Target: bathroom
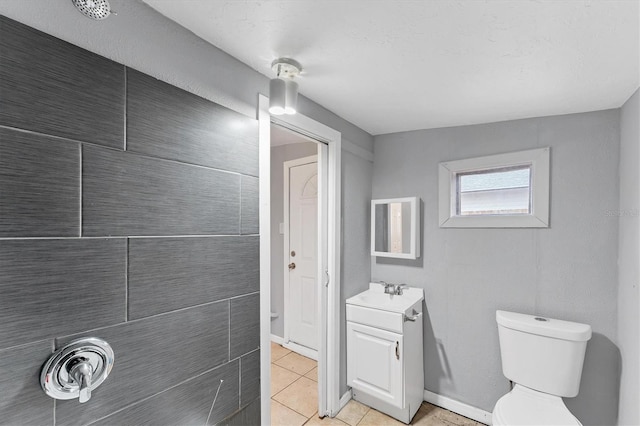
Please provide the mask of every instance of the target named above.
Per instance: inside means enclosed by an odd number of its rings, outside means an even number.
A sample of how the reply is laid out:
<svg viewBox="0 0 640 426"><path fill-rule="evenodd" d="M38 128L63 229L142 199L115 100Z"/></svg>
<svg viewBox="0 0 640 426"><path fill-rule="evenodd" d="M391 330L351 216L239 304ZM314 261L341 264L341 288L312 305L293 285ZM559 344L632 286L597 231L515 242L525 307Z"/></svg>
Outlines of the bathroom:
<svg viewBox="0 0 640 426"><path fill-rule="evenodd" d="M71 0L1 0L0 5L0 189L0 270L0 424L270 424L260 415L265 383L261 383L261 358L266 350L262 331L259 211L258 94L268 95L270 77L208 43L142 1L110 0L113 15L99 22L79 14ZM366 131L335 111L340 107L298 96L298 112L342 134L340 175L339 308L334 319L344 333L345 300L365 290L372 281L403 283L424 289L423 322L424 386L452 411L451 401L489 413L511 385L502 373L495 314L500 309L589 324L594 332L586 350L580 393L565 400L569 410L585 425L638 425L638 334L638 180L638 41L634 53L620 60L637 78L615 103L600 108L505 117L498 120ZM549 227L521 229L443 228L438 225L438 166L442 162L545 147L551 147ZM74 337L97 336L110 343L116 355L112 373L85 404L51 399L40 389L40 368L53 351ZM410 196L421 199L421 256L413 261L370 256L370 200ZM230 127L215 138L213 151L198 136L214 130L203 125L198 107ZM339 338L337 398L348 392L344 335ZM308 73L300 77L300 92L322 74L323 64L304 63ZM631 7L631 30L638 34L638 1L611 2L611 9ZM262 52L264 62L305 50ZM579 2L586 15L601 2ZM227 136L242 142L229 149ZM480 111L469 98L467 108ZM613 12L602 21L620 18ZM213 200L214 209L201 200Z"/></svg>

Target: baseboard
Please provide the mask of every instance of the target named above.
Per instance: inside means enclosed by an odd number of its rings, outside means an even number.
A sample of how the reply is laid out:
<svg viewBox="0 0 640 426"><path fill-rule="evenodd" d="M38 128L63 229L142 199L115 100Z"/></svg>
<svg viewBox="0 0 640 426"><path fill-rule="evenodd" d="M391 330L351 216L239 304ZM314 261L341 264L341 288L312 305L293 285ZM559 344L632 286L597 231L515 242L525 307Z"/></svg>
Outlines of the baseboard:
<svg viewBox="0 0 640 426"><path fill-rule="evenodd" d="M338 412L343 409L346 405L352 398L352 394L351 389L350 389L346 391L340 399L340 406Z"/></svg>
<svg viewBox="0 0 640 426"><path fill-rule="evenodd" d="M318 361L318 352L314 350L298 344L294 343L290 341L290 342L286 343L282 343L283 347L306 357Z"/></svg>
<svg viewBox="0 0 640 426"><path fill-rule="evenodd" d="M284 339L283 338L273 334L270 334L270 340L275 343L278 344L282 345L284 343Z"/></svg>
<svg viewBox="0 0 640 426"><path fill-rule="evenodd" d="M491 425L492 413L483 410L447 397L434 393L425 389L424 392L424 400L432 404L451 411L487 425Z"/></svg>

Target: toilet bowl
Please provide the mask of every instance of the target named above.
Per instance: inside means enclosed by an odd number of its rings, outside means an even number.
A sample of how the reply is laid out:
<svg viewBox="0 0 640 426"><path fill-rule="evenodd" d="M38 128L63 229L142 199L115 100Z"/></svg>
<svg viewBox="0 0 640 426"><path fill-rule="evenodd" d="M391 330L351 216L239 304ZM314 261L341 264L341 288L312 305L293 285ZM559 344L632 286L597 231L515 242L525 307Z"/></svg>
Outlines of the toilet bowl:
<svg viewBox="0 0 640 426"><path fill-rule="evenodd" d="M591 338L591 329L589 325L504 311L496 311L496 319L498 326L503 374L515 384L512 390L497 401L492 416L492 424L505 426L526 425L573 425L581 425L580 421L569 411L561 397L574 397L578 394L587 341Z"/></svg>
<svg viewBox="0 0 640 426"><path fill-rule="evenodd" d="M582 426L578 419L572 415L560 397L539 392L520 385L515 385L514 389L499 399L494 409L492 417L492 425L497 426L532 425Z"/></svg>

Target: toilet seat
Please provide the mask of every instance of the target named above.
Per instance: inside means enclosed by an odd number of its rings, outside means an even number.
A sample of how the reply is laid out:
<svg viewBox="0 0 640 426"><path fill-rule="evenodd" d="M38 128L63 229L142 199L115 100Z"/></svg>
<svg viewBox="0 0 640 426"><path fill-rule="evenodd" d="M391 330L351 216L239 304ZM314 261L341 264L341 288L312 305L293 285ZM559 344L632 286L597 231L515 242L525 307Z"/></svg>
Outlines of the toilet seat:
<svg viewBox="0 0 640 426"><path fill-rule="evenodd" d="M499 399L494 409L492 417L492 425L497 426L536 425L552 425L557 426L561 425L582 426L578 419L573 416L560 397L539 392L517 384L513 390Z"/></svg>

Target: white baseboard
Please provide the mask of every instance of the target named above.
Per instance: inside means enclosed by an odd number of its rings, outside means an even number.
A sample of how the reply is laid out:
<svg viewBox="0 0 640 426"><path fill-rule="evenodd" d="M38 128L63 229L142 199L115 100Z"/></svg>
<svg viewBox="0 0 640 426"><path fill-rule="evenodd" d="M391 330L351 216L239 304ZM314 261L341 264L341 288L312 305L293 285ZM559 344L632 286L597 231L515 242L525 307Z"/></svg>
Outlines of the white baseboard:
<svg viewBox="0 0 640 426"><path fill-rule="evenodd" d="M346 391L340 399L340 406L338 411L342 410L346 405L352 398L352 393L351 389L350 389Z"/></svg>
<svg viewBox="0 0 640 426"><path fill-rule="evenodd" d="M424 392L424 401L456 413L487 425L491 425L492 413L483 410L447 397L434 393L425 389Z"/></svg>
<svg viewBox="0 0 640 426"><path fill-rule="evenodd" d="M282 343L283 347L299 354L317 361L318 359L318 351L303 346L290 341L290 342L286 343Z"/></svg>
<svg viewBox="0 0 640 426"><path fill-rule="evenodd" d="M284 343L284 339L282 337L272 334L270 334L270 340L275 343L278 344L282 345Z"/></svg>

